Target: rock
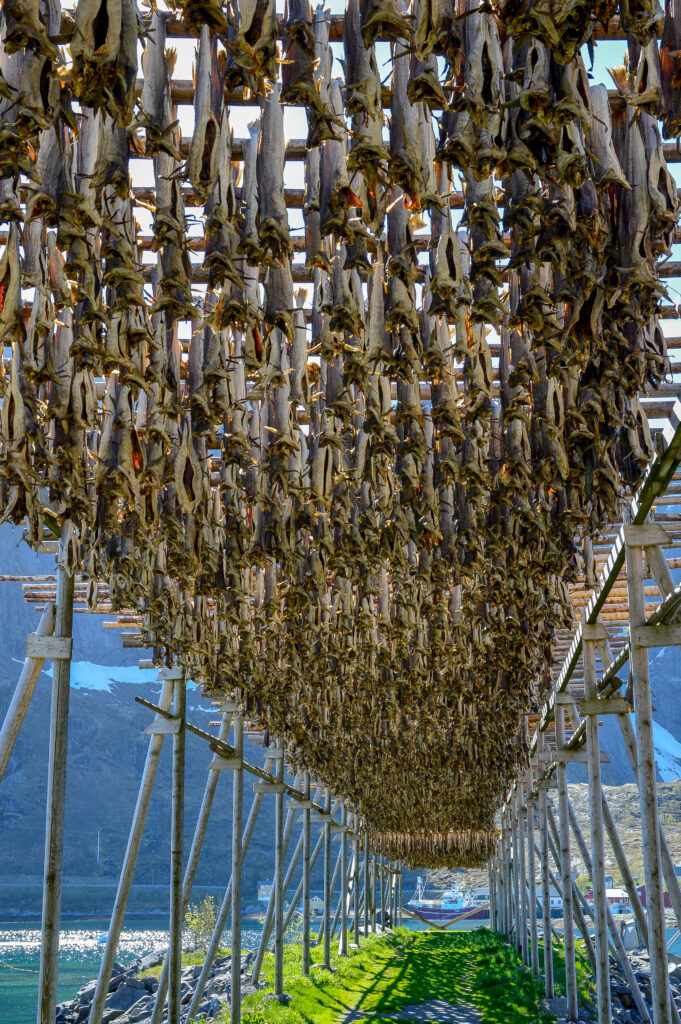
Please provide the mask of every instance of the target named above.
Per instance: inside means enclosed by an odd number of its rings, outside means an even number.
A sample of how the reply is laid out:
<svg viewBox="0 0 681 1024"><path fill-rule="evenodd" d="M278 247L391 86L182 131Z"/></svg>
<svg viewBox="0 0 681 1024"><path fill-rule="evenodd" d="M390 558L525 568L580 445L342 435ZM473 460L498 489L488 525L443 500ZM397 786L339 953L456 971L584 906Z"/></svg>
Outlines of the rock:
<svg viewBox="0 0 681 1024"><path fill-rule="evenodd" d="M80 988L76 994L75 1001L80 1003L92 1001L96 989L97 979L92 980L87 982Z"/></svg>
<svg viewBox="0 0 681 1024"><path fill-rule="evenodd" d="M231 956L224 956L226 957L216 958L213 963L213 968L221 968L226 966L228 967L231 963Z"/></svg>
<svg viewBox="0 0 681 1024"><path fill-rule="evenodd" d="M149 1016L153 1008L153 1001L150 995L145 995L140 999L122 1016L117 1019L117 1024L136 1024Z"/></svg>
<svg viewBox="0 0 681 1024"><path fill-rule="evenodd" d="M214 1017L221 1011L222 1005L219 999L214 998L209 1001L208 1008L206 1014L208 1018Z"/></svg>
<svg viewBox="0 0 681 1024"><path fill-rule="evenodd" d="M158 979L151 975L146 975L140 979L146 989L151 993L155 993L158 988L159 984Z"/></svg>
<svg viewBox="0 0 681 1024"><path fill-rule="evenodd" d="M142 971L148 970L161 964L164 958L164 953L151 953L139 959L138 969Z"/></svg>
<svg viewBox="0 0 681 1024"><path fill-rule="evenodd" d="M140 998L140 989L145 990L145 986L138 982L137 979L124 979L117 987L115 991L108 996L105 1005L107 1009L115 1009L122 1013L130 1009Z"/></svg>
<svg viewBox="0 0 681 1024"><path fill-rule="evenodd" d="M182 969L182 979L185 980L190 979L194 980L198 979L202 969L202 965L196 964L198 965L193 965L187 966Z"/></svg>
<svg viewBox="0 0 681 1024"><path fill-rule="evenodd" d="M273 993L267 993L264 998L269 1001L276 1001L283 1005L287 1005L291 1002L293 997L285 993L281 993L280 995L276 995ZM558 1021L557 1024L561 1024Z"/></svg>

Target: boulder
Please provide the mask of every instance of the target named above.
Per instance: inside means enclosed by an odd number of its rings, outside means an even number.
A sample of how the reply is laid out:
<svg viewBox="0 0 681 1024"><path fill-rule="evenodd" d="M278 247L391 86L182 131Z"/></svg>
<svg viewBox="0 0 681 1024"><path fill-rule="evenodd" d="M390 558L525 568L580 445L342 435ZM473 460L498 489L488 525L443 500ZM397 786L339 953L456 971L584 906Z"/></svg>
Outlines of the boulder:
<svg viewBox="0 0 681 1024"><path fill-rule="evenodd" d="M80 988L76 994L75 1001L79 1003L88 1002L92 1001L96 989L97 979L92 980L87 982Z"/></svg>
<svg viewBox="0 0 681 1024"><path fill-rule="evenodd" d="M292 1001L293 997L286 993L282 993L278 995L273 993L269 993L265 995L265 999L269 1001L274 1001L278 1002L282 1005L287 1005Z"/></svg>
<svg viewBox="0 0 681 1024"><path fill-rule="evenodd" d="M143 957L139 958L138 965L138 970L145 971L157 966L163 962L165 953L150 953Z"/></svg>
<svg viewBox="0 0 681 1024"><path fill-rule="evenodd" d="M152 975L147 975L139 979L143 984L147 991L151 993L155 993L158 988L159 984L159 980Z"/></svg>
<svg viewBox="0 0 681 1024"><path fill-rule="evenodd" d="M117 986L116 990L108 995L105 1005L107 1009L117 1010L122 1013L130 1009L140 998L140 989L146 991L144 986L137 982L137 979L125 979Z"/></svg>
<svg viewBox="0 0 681 1024"><path fill-rule="evenodd" d="M135 1024L149 1017L153 1008L153 1000L150 995L145 995L134 1004L127 1012L117 1019L117 1024Z"/></svg>

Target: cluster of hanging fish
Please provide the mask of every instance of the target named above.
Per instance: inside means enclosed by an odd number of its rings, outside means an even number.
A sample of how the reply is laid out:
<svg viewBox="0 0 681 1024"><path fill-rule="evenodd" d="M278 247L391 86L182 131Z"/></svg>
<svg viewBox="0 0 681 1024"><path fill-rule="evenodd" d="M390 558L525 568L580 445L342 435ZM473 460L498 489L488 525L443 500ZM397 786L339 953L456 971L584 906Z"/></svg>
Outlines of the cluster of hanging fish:
<svg viewBox="0 0 681 1024"><path fill-rule="evenodd" d="M465 830L466 831L432 832L384 832L371 834L371 844L377 855L399 862L410 868L447 868L453 863L462 868L479 866L487 862L495 853L498 840L498 833L493 831Z"/></svg>
<svg viewBox="0 0 681 1024"><path fill-rule="evenodd" d="M67 563L87 574L92 609L103 579L113 606L139 611L143 636L158 659L178 657L210 692L237 693L249 714L286 739L292 759L353 803L372 830L491 831L498 800L527 758L521 717L539 705L550 683L551 640L571 619L567 581L595 573L589 543L638 479L654 450L637 396L664 378L668 365L657 312L664 293L655 262L669 252L679 199L664 160L658 118L670 137L680 133L681 15L629 0L620 12L630 37L628 64L613 73L623 99L612 115L605 87L590 84L579 48L593 33L593 3L487 3L476 0L346 0L341 63L331 54L329 12L289 0L280 41L274 0L175 2L188 32L197 34L193 134L183 142L173 93L174 53L166 44L169 15L138 10L135 0L81 0L68 16L54 0L4 0L0 28L0 208L6 239L0 260L0 331L5 348L0 425L0 512L41 542L46 507L62 527ZM308 120L302 235L295 235L286 209L284 104L303 104ZM229 102L236 97L260 108L245 140L233 140ZM204 223L203 261L192 258L187 209ZM130 160L145 157L153 163L153 188L134 186ZM391 74L382 83L376 49L388 40ZM606 22L618 6L603 0L595 13ZM463 214L455 212L458 180L463 182ZM136 221L146 216L152 230L145 239Z"/></svg>

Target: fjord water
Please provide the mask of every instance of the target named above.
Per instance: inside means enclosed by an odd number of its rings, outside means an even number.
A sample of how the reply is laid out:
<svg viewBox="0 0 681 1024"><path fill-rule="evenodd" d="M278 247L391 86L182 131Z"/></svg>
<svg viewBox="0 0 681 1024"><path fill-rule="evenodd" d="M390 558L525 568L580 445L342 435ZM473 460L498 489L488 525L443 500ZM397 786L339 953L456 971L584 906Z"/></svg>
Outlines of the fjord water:
<svg viewBox="0 0 681 1024"><path fill-rule="evenodd" d="M40 922L9 924L0 922L0 1024L35 1024L36 1014L40 945ZM60 935L60 949L58 1001L73 999L79 987L98 975L101 953L97 940L108 929L109 919L90 919L65 922ZM167 944L168 933L162 918L132 920L123 931L116 960L123 964L140 955L163 950ZM260 936L261 926L258 921L247 921L243 934L244 949L256 948ZM223 940L229 945L230 935L227 930Z"/></svg>
<svg viewBox="0 0 681 1024"><path fill-rule="evenodd" d="M0 1024L34 1024L36 1017L40 947L40 925L38 921L10 923L0 921ZM65 921L60 934L60 952L58 994L58 1002L73 999L80 986L97 976L101 957L101 949L97 941L109 926L108 917ZM132 919L122 933L116 960L123 965L138 956L163 950L167 947L168 934L163 917ZM261 921L244 920L242 939L243 950L256 949L263 929ZM422 930L425 926L415 921L404 921L405 927ZM227 928L222 941L227 948L230 943L231 935ZM317 921L312 932L319 926Z"/></svg>

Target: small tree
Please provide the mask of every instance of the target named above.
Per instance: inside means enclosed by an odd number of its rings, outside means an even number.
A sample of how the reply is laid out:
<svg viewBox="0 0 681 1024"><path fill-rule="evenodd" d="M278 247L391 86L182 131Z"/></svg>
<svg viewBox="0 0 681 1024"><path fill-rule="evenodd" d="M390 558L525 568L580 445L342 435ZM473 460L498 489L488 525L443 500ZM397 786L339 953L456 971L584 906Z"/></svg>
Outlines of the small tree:
<svg viewBox="0 0 681 1024"><path fill-rule="evenodd" d="M200 903L190 905L185 915L184 924L185 930L189 934L193 952L207 952L217 919L217 907L214 897L206 895Z"/></svg>

